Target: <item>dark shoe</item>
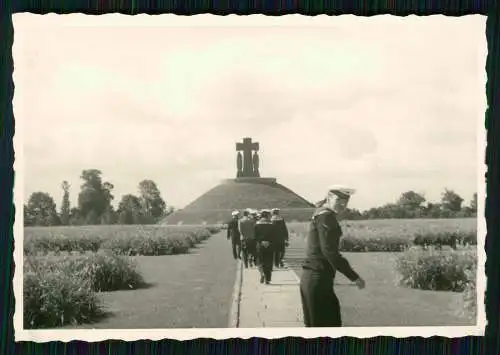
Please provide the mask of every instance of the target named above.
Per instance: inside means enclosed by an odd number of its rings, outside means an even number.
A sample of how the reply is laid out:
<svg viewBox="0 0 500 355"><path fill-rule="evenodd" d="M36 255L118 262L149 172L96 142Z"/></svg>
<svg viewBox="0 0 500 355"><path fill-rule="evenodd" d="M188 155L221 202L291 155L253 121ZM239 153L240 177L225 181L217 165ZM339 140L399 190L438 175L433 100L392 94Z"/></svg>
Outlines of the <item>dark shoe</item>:
<svg viewBox="0 0 500 355"><path fill-rule="evenodd" d="M266 281L265 284L268 285L270 284L270 281Z"/></svg>
<svg viewBox="0 0 500 355"><path fill-rule="evenodd" d="M264 283L265 279L265 277L263 276L261 276L260 281L261 284Z"/></svg>

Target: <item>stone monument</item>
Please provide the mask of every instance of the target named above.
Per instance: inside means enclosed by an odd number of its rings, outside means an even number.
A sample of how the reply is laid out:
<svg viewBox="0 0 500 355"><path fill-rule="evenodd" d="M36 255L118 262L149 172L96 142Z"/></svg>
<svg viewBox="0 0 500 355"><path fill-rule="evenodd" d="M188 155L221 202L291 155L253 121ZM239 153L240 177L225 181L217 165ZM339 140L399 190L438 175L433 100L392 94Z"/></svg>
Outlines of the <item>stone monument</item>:
<svg viewBox="0 0 500 355"><path fill-rule="evenodd" d="M240 175L239 163L237 169L238 167L237 177L240 178L240 177L245 178L256 177L254 168L254 164L255 160L252 156L252 151L255 151L255 155L259 149L259 143L253 142L251 138L245 137L247 138L243 138L243 143L236 143L236 150L238 153L238 160L241 155L241 150L243 153L243 169ZM257 157L257 175L258 173L258 155Z"/></svg>

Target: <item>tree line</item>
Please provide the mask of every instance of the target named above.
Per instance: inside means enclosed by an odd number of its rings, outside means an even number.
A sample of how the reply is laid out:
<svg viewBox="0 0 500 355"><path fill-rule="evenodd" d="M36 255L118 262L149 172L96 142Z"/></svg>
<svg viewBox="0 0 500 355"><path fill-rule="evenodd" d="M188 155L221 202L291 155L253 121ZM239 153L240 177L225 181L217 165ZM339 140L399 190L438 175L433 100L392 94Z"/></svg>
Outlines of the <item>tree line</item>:
<svg viewBox="0 0 500 355"><path fill-rule="evenodd" d="M167 205L154 181L146 179L138 183L138 195L130 194L124 195L115 210L112 204L114 197L112 193L114 187L110 182L102 180L102 171L95 169L82 170L80 177L82 181L76 207L70 207L70 184L66 181L62 181L63 196L59 212L53 198L47 192L35 192L30 195L28 202L24 206L24 226L84 225L137 224L154 224L173 212L173 208ZM348 208L343 214L341 218L352 220L406 218L464 218L477 216L477 192L468 204L464 204L464 199L453 190L445 189L439 203L427 202L423 195L414 191L403 192L395 203L390 203L363 211Z"/></svg>
<svg viewBox="0 0 500 355"><path fill-rule="evenodd" d="M113 224L155 224L174 210L167 206L155 182L148 179L142 180L138 185L139 195L130 194L124 195L115 210L112 204L114 197L112 193L114 186L109 182L102 180L102 171L95 169L83 170L80 177L82 182L78 196L77 206L71 208L70 201L70 185L67 181L63 181L61 187L63 191L63 196L60 210L58 212L54 199L46 192L35 192L30 195L28 202L24 206L24 226L86 225Z"/></svg>
<svg viewBox="0 0 500 355"><path fill-rule="evenodd" d="M379 207L376 207L363 211L348 208L343 214L343 219L355 220L378 219L439 218L468 218L477 216L477 193L473 194L472 198L468 204L464 204L464 199L454 191L449 189L445 189L441 196L441 201L437 203L428 202L423 195L414 191L409 191L402 193L398 200L394 203L389 203Z"/></svg>

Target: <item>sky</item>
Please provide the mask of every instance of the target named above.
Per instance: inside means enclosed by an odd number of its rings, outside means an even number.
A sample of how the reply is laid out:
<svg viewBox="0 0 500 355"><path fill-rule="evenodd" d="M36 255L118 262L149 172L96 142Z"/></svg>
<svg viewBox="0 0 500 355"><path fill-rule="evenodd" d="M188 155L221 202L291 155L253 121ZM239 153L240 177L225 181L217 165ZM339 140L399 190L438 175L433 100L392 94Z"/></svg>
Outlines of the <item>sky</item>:
<svg viewBox="0 0 500 355"><path fill-rule="evenodd" d="M22 161L24 201L35 191L49 192L60 207L62 196L61 182L66 179L71 185L71 203L76 205L82 169L94 168L103 171L103 179L114 184L115 206L124 194L138 194L138 183L145 178L155 180L167 204L180 209L224 179L236 177L236 142L247 136L260 143L260 171L262 177L271 177L312 202L322 199L330 184L345 184L357 189L349 205L362 210L396 201L402 192L412 190L423 193L429 201L438 201L444 188L454 189L468 202L478 187L478 169L483 160L480 149L484 137L486 39L484 16L448 17L401 17L381 16L366 18L352 16L307 18L299 16L268 18L262 16L226 17L125 16L49 15L14 14L14 110L17 136L22 142L17 154Z"/></svg>

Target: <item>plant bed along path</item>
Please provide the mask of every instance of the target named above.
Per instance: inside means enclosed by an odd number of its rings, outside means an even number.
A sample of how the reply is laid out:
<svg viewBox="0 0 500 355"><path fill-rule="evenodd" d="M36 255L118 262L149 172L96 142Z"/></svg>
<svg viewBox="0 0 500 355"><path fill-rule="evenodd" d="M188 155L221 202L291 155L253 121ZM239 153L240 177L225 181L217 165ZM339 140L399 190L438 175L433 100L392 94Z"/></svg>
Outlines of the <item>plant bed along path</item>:
<svg viewBox="0 0 500 355"><path fill-rule="evenodd" d="M441 291L428 291L412 289L397 285L399 275L395 266L395 259L398 253L382 252L371 252L351 253L343 252L342 254L356 271L366 280L367 285L365 289L360 290L341 274L337 273L335 281L335 290L341 305L343 326L470 326L476 324L460 314L462 294L458 293ZM290 247L286 249L285 260L290 267L300 276L302 272L301 263L305 254L305 242L303 236L293 235L290 239Z"/></svg>
<svg viewBox="0 0 500 355"><path fill-rule="evenodd" d="M149 286L143 289L124 291L105 292L99 294L107 311L111 314L99 323L62 327L68 329L82 329L89 328L112 329L165 328L227 328L236 273L237 262L233 259L230 242L226 239L224 230L190 250L188 254L163 256L140 256L135 258L138 263L138 267L146 282Z"/></svg>

